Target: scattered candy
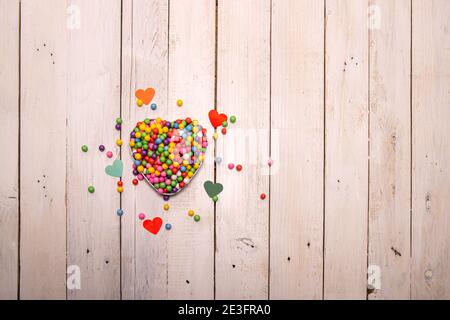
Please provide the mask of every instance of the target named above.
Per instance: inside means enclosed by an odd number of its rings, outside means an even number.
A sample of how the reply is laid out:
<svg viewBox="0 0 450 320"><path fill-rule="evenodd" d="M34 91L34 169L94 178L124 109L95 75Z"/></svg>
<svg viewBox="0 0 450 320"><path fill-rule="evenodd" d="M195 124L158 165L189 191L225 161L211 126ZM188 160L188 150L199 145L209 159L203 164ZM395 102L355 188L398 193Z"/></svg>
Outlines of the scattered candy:
<svg viewBox="0 0 450 320"><path fill-rule="evenodd" d="M144 220L146 216L145 215L144 213L139 213L138 217L140 220Z"/></svg>
<svg viewBox="0 0 450 320"><path fill-rule="evenodd" d="M196 222L200 221L200 216L199 215L195 215L194 218L194 219Z"/></svg>
<svg viewBox="0 0 450 320"><path fill-rule="evenodd" d="M233 123L237 122L236 121L236 118L233 114L230 118L230 122Z"/></svg>
<svg viewBox="0 0 450 320"><path fill-rule="evenodd" d="M164 201L168 201L170 197L168 195L164 195L163 198Z"/></svg>
<svg viewBox="0 0 450 320"><path fill-rule="evenodd" d="M170 205L166 203L165 205L164 203L163 209L166 211L170 209Z"/></svg>
<svg viewBox="0 0 450 320"><path fill-rule="evenodd" d="M83 145L81 148L81 149L83 152L87 152L88 150L88 146L87 145Z"/></svg>
<svg viewBox="0 0 450 320"><path fill-rule="evenodd" d="M141 99L137 99L136 102L138 107L142 107L143 105L143 101Z"/></svg>
<svg viewBox="0 0 450 320"><path fill-rule="evenodd" d="M137 179L133 179L132 181L133 185L136 185L134 186L138 185L138 180Z"/></svg>
<svg viewBox="0 0 450 320"><path fill-rule="evenodd" d="M180 108L183 104L183 101L180 99L177 100L177 104Z"/></svg>
<svg viewBox="0 0 450 320"><path fill-rule="evenodd" d="M88 192L90 193L94 193L95 192L95 188L93 186L89 186L88 188Z"/></svg>
<svg viewBox="0 0 450 320"><path fill-rule="evenodd" d="M99 148L99 149L102 153L103 151L104 153L105 147L104 145L100 145Z"/></svg>
<svg viewBox="0 0 450 320"><path fill-rule="evenodd" d="M266 194L264 193L263 192L260 196L260 197L263 201L266 197Z"/></svg>
<svg viewBox="0 0 450 320"><path fill-rule="evenodd" d="M242 164L241 166L240 164L236 166L236 169L238 172L242 170Z"/></svg>
<svg viewBox="0 0 450 320"><path fill-rule="evenodd" d="M109 150L106 154L108 158L112 158L113 157L113 153L110 151Z"/></svg>
<svg viewBox="0 0 450 320"><path fill-rule="evenodd" d="M214 140L217 140L218 136L218 135L215 131L212 136Z"/></svg>
<svg viewBox="0 0 450 320"><path fill-rule="evenodd" d="M121 124L116 124L115 127L116 130L119 131L121 130Z"/></svg>
<svg viewBox="0 0 450 320"><path fill-rule="evenodd" d="M167 230L171 230L172 226L170 223L168 223L165 225L165 229Z"/></svg>
<svg viewBox="0 0 450 320"><path fill-rule="evenodd" d="M117 119L116 117L116 124L122 124L123 121L122 120L119 116Z"/></svg>
<svg viewBox="0 0 450 320"><path fill-rule="evenodd" d="M117 186L117 192L122 193L123 191L123 187L119 186L118 188Z"/></svg>
<svg viewBox="0 0 450 320"><path fill-rule="evenodd" d="M119 180L117 183L118 186L121 187L123 186L123 181Z"/></svg>
<svg viewBox="0 0 450 320"><path fill-rule="evenodd" d="M152 100L155 94L155 89L151 88L147 88L145 91L141 89L136 90L135 95L138 100L141 100L142 103L146 105L148 105ZM142 105L142 104L140 105L141 107ZM139 102L138 105L139 106Z"/></svg>
<svg viewBox="0 0 450 320"><path fill-rule="evenodd" d="M222 162L222 158L220 157L216 157L215 160L216 163L219 164Z"/></svg>
<svg viewBox="0 0 450 320"><path fill-rule="evenodd" d="M144 177L157 192L163 195L172 195L180 191L191 181L203 162L208 144L207 140L206 129L199 125L198 121L189 118L176 120L171 122L158 118L156 119L146 119L137 123L136 126L130 134L130 139L129 143L134 161L133 166L133 174L136 176L140 174Z"/></svg>
<svg viewBox="0 0 450 320"><path fill-rule="evenodd" d="M117 213L118 216L122 216L124 212L123 211L122 209L118 209L116 213Z"/></svg>
<svg viewBox="0 0 450 320"><path fill-rule="evenodd" d="M225 127L221 129L221 133L224 135L226 135L227 131L227 130Z"/></svg>
<svg viewBox="0 0 450 320"><path fill-rule="evenodd" d="M151 109L152 110L156 110L157 109L157 105L154 103L153 103L150 105Z"/></svg>
<svg viewBox="0 0 450 320"><path fill-rule="evenodd" d="M116 142L117 146L122 146L123 142L121 139L117 139Z"/></svg>
<svg viewBox="0 0 450 320"><path fill-rule="evenodd" d="M219 114L215 109L211 109L208 114L211 124L215 129L221 125L224 121L227 121L228 117L224 114Z"/></svg>
<svg viewBox="0 0 450 320"><path fill-rule="evenodd" d="M273 165L273 160L269 158L267 161L267 163L269 167Z"/></svg>
<svg viewBox="0 0 450 320"><path fill-rule="evenodd" d="M228 126L228 122L227 121L223 121L222 124L223 127L227 127Z"/></svg>
<svg viewBox="0 0 450 320"><path fill-rule="evenodd" d="M190 217L194 216L195 213L194 210L190 210L189 209L188 214Z"/></svg>
<svg viewBox="0 0 450 320"><path fill-rule="evenodd" d="M231 171L234 167L234 164L233 163L229 163L228 166L228 167Z"/></svg>

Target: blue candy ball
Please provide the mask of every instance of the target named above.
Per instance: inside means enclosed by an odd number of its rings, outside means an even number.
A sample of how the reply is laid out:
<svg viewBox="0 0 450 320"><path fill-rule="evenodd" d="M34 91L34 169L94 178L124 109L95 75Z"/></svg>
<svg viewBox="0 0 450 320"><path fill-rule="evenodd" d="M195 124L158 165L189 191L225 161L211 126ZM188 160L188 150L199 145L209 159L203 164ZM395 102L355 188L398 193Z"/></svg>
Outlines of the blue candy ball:
<svg viewBox="0 0 450 320"><path fill-rule="evenodd" d="M167 223L165 226L166 231L167 230L170 230L172 228L171 224Z"/></svg>
<svg viewBox="0 0 450 320"><path fill-rule="evenodd" d="M117 215L120 216L124 215L122 214L124 213L122 209L118 209L117 211Z"/></svg>
<svg viewBox="0 0 450 320"><path fill-rule="evenodd" d="M157 105L154 103L153 102L150 106L152 110L156 110L157 109Z"/></svg>

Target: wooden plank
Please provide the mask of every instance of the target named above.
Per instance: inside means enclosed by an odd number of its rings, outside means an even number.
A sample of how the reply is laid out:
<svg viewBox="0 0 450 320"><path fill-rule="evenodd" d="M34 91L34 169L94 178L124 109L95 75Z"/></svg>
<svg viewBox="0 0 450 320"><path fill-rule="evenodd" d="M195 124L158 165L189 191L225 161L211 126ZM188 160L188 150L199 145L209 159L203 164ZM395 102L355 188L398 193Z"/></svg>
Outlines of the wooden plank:
<svg viewBox="0 0 450 320"><path fill-rule="evenodd" d="M369 264L380 267L381 287L369 292L369 299L409 299L410 293L410 144L410 21L411 8L409 0L398 1L380 0L372 0L370 3L372 23L370 29L370 164L369 235Z"/></svg>
<svg viewBox="0 0 450 320"><path fill-rule="evenodd" d="M3 169L0 173L0 216L0 299L17 299L18 293L18 266L19 194L18 188L19 138L19 44L20 5L18 1L0 1L0 41L2 45L0 49L0 111L2 115L0 119L0 144L5 151L2 156L2 163Z"/></svg>
<svg viewBox="0 0 450 320"><path fill-rule="evenodd" d="M66 60L69 54L67 46L69 33L66 27L66 3L56 0L37 1L25 0L21 3L21 120L20 132L21 140L20 185L21 230L20 249L20 299L65 299L66 295L66 125L67 104L69 100L67 93L68 83Z"/></svg>
<svg viewBox="0 0 450 320"><path fill-rule="evenodd" d="M367 2L358 0L327 0L326 5L326 89L325 186L325 225L324 298L361 299L366 298L367 278L367 231L368 209L368 46L367 13Z"/></svg>
<svg viewBox="0 0 450 320"><path fill-rule="evenodd" d="M217 167L217 179L224 187L216 206L216 299L266 299L268 295L268 251L269 203L268 198L264 201L259 198L261 193L269 194L269 176L265 174L266 164L269 155L270 111L270 0L239 1L221 0L218 7L218 37L217 110L237 117L237 123L229 125L228 132L224 137L220 132L217 144L217 155L224 159ZM227 163L243 164L242 172L230 171L227 167Z"/></svg>
<svg viewBox="0 0 450 320"><path fill-rule="evenodd" d="M115 119L120 116L120 92L121 0L108 0L94 1L85 0L76 2L81 18L80 30L70 30L69 40L66 46L67 54L66 67L68 88L66 88L68 113L67 120L67 257L67 266L75 265L81 268L81 290L68 288L67 295L69 299L120 299L120 218L115 214L120 205L120 195L116 190L118 178L113 178L105 174L105 167L113 162L119 155L119 148L115 144L116 139L120 137L120 133L115 129ZM112 159L107 158L105 152L100 152L98 146L102 144L106 146L106 150L112 150L114 155ZM90 150L86 153L81 151L81 145L87 145ZM91 194L86 189L91 185L95 187L95 193Z"/></svg>
<svg viewBox="0 0 450 320"><path fill-rule="evenodd" d="M270 299L322 299L323 239L323 184L324 90L324 44L322 35L324 34L324 1L308 0L297 1L275 0L272 5L272 64L271 119L272 123L271 158L275 161L271 168L270 217L271 238L270 257Z"/></svg>
<svg viewBox="0 0 450 320"><path fill-rule="evenodd" d="M168 120L183 119L190 117L198 120L202 126L209 127L208 111L214 106L215 78L215 22L216 6L215 1L205 0L170 1L169 70L169 79ZM189 186L178 195L169 200L170 210L167 215L167 221L173 225L168 240L168 298L173 299L212 299L214 295L214 207L213 203L204 190L203 183L207 180L214 180L214 143L209 130L209 144L204 164ZM202 217L200 222L195 222L187 213L190 208ZM181 108L176 105L177 99L182 99L184 104Z"/></svg>
<svg viewBox="0 0 450 320"><path fill-rule="evenodd" d="M450 59L450 2L443 0L424 1L414 0L412 11L412 140L412 263L411 295L413 299L450 299L450 243L449 239L450 222L449 215L450 181L449 165L450 161L450 149L448 140L450 112Z"/></svg>
<svg viewBox="0 0 450 320"><path fill-rule="evenodd" d="M168 10L168 0L135 1L124 1L124 31L130 33L125 33L123 69L124 68L122 85L124 89L122 111L124 144L128 143L129 134L137 122L147 117L152 118L156 117L167 118L168 112ZM122 276L122 290L124 299L164 299L168 297L168 286L167 241L170 233L163 230L155 236L146 231L142 226L142 221L138 220L137 215L142 212L149 218L163 215L163 199L142 180L136 188L131 183L133 178L132 171L132 160L128 149L124 147L123 152L125 190L122 196L122 206L125 213L122 218ZM134 93L136 89L152 87L156 90L154 101L158 106L156 111L152 111L149 106L137 107Z"/></svg>

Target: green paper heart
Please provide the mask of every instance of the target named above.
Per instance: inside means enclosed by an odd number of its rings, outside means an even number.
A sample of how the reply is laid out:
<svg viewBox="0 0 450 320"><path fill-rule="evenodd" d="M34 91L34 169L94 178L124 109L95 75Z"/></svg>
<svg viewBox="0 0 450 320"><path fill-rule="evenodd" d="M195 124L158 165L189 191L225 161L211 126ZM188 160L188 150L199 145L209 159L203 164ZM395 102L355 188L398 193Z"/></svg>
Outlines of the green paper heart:
<svg viewBox="0 0 450 320"><path fill-rule="evenodd" d="M121 177L122 175L123 168L123 164L121 160L118 159L113 162L113 165L108 165L105 169L105 173L113 177Z"/></svg>
<svg viewBox="0 0 450 320"><path fill-rule="evenodd" d="M211 198L218 195L219 194L223 191L223 185L219 183L212 183L214 182L207 180L209 181L204 182L204 186L205 190L210 198Z"/></svg>

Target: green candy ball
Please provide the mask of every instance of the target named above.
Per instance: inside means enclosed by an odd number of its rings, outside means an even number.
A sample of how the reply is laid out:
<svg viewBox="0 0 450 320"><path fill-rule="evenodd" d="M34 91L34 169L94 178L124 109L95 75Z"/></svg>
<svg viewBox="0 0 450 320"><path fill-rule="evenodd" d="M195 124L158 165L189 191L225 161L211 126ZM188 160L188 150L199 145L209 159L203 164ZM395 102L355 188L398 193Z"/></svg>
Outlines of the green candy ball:
<svg viewBox="0 0 450 320"><path fill-rule="evenodd" d="M119 116L119 118L116 118L116 123L118 124L122 124L122 120Z"/></svg>
<svg viewBox="0 0 450 320"><path fill-rule="evenodd" d="M230 118L230 122L233 123L237 122L236 121L236 117L235 116L231 116Z"/></svg>
<svg viewBox="0 0 450 320"><path fill-rule="evenodd" d="M93 186L89 186L88 188L88 192L90 193L94 193L95 192L95 188Z"/></svg>
<svg viewBox="0 0 450 320"><path fill-rule="evenodd" d="M196 222L200 221L200 216L199 215L195 215L194 218L194 219Z"/></svg>
<svg viewBox="0 0 450 320"><path fill-rule="evenodd" d="M217 194L216 196L213 196L212 199L214 202L217 202L219 198L218 198Z"/></svg>
<svg viewBox="0 0 450 320"><path fill-rule="evenodd" d="M88 146L87 145L83 145L81 148L81 149L83 152L87 152L88 150Z"/></svg>
<svg viewBox="0 0 450 320"><path fill-rule="evenodd" d="M228 126L228 122L227 121L223 121L222 123L222 127L224 127L224 128Z"/></svg>

